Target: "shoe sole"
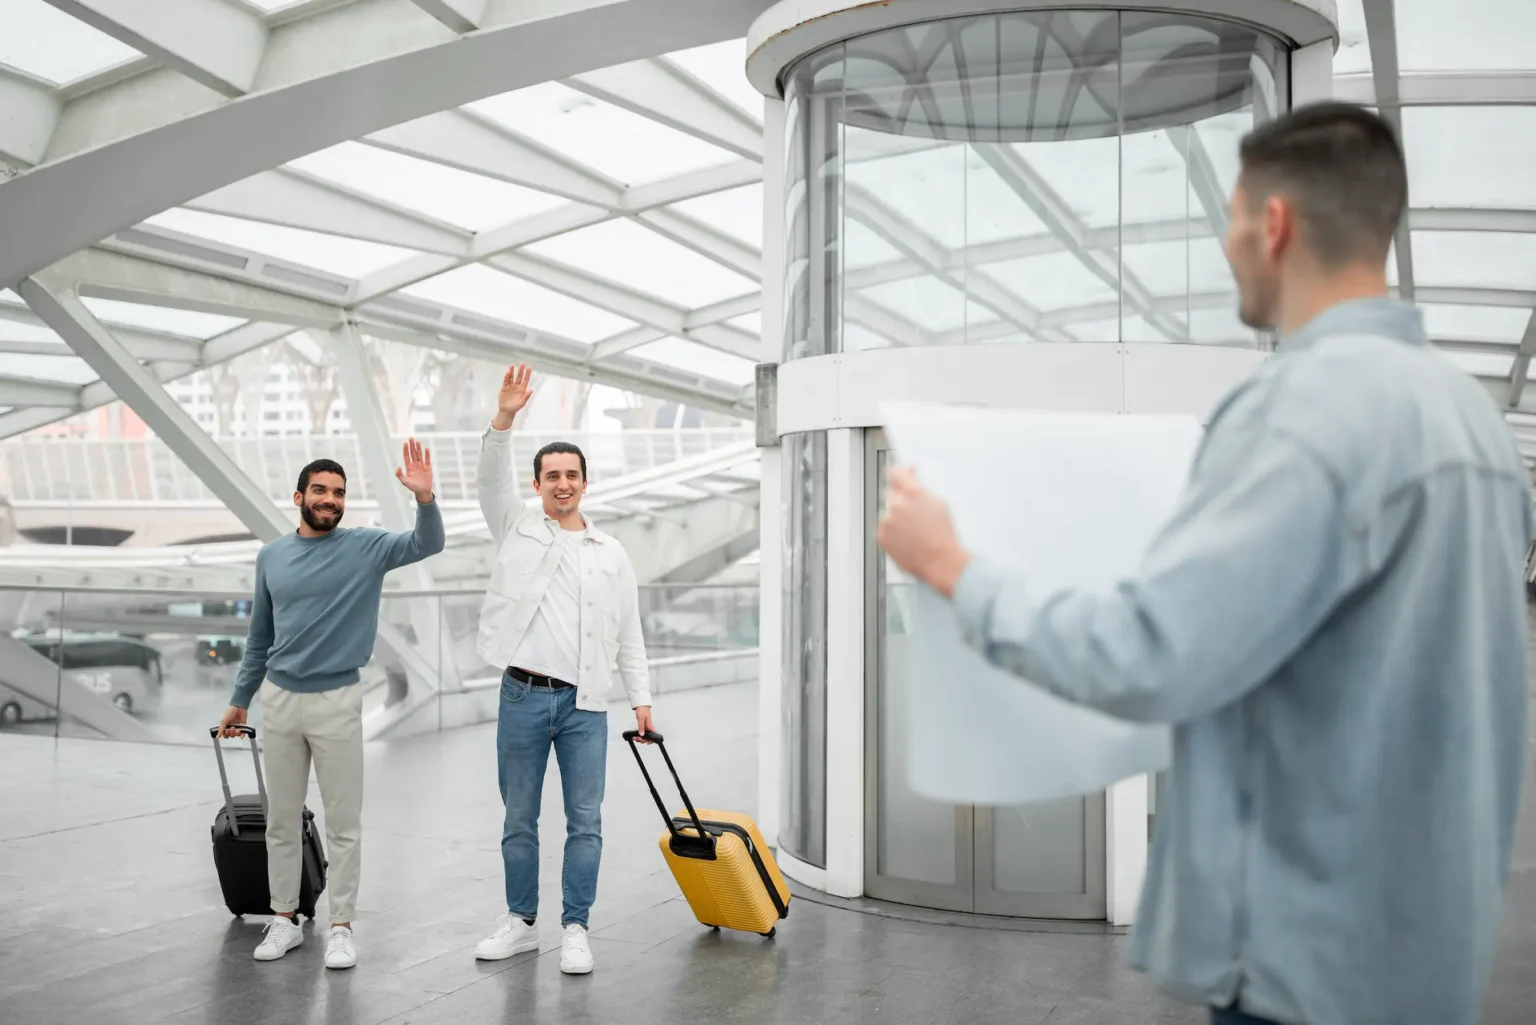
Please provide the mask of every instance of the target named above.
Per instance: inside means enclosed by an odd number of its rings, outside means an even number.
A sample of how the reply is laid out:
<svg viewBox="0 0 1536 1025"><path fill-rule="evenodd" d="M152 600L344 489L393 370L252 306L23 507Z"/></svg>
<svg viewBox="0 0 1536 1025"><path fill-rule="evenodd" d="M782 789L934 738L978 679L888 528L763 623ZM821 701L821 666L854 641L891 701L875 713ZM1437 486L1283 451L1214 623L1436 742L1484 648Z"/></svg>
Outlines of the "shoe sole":
<svg viewBox="0 0 1536 1025"><path fill-rule="evenodd" d="M335 964L327 961L325 967L331 970L345 970L355 967L357 963L356 958L351 961L343 964Z"/></svg>
<svg viewBox="0 0 1536 1025"><path fill-rule="evenodd" d="M564 962L561 962L560 969L562 973L570 975L582 975L591 974L593 970L593 965L577 966L571 966Z"/></svg>
<svg viewBox="0 0 1536 1025"><path fill-rule="evenodd" d="M538 950L538 941L534 941L521 944L504 953L488 954L476 951L474 959L484 961L498 961L507 959L520 954Z"/></svg>
<svg viewBox="0 0 1536 1025"><path fill-rule="evenodd" d="M282 958L288 953L302 945L301 943L296 943L274 955L264 956L259 953L254 954L254 960L262 962L270 962L278 960Z"/></svg>

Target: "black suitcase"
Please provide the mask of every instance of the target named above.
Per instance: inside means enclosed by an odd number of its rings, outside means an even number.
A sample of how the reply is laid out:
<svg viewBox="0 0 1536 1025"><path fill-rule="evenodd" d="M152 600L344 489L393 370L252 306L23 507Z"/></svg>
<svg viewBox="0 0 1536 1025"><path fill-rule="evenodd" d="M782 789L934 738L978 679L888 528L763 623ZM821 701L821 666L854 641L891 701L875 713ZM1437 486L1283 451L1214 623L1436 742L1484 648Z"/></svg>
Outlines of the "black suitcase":
<svg viewBox="0 0 1536 1025"><path fill-rule="evenodd" d="M214 741L225 804L216 814L211 830L214 861L227 907L235 915L271 915L265 836L267 797L253 726L236 726L235 730L250 738L258 790L257 794L232 796L216 727L210 731ZM298 914L314 920L318 898L325 888L328 864L312 813L305 805L302 810L303 856Z"/></svg>

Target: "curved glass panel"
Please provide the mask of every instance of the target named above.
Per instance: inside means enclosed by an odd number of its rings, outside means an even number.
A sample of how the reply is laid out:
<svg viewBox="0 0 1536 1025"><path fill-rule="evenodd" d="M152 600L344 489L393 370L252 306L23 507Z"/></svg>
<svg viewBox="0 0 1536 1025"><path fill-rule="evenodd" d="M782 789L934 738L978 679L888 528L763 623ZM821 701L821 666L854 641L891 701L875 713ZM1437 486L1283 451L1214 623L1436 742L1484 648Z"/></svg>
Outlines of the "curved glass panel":
<svg viewBox="0 0 1536 1025"><path fill-rule="evenodd" d="M1241 135L1289 105L1288 62L1281 44L1249 27L1182 14L1057 10L967 17L886 30L834 46L799 61L786 77L787 185L786 359L880 347L1008 342L1164 342L1256 346L1259 339L1232 316L1236 294L1221 248Z"/></svg>
<svg viewBox="0 0 1536 1025"><path fill-rule="evenodd" d="M826 763L827 437L824 431L785 436L782 453L784 478L783 673L783 752L784 778L780 846L804 862L819 867L825 867L826 833Z"/></svg>

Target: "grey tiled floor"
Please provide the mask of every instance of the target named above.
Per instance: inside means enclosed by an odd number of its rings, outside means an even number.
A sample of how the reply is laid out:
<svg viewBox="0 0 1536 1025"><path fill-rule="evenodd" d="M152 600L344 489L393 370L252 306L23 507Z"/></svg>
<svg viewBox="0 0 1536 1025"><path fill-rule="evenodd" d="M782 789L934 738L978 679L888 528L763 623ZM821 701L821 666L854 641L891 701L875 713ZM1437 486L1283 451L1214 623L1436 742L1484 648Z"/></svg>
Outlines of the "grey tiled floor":
<svg viewBox="0 0 1536 1025"><path fill-rule="evenodd" d="M1122 936L986 930L873 916L797 900L776 941L704 931L693 919L654 848L660 825L618 731L626 724L614 715L605 828L608 842L592 931L597 973L569 979L558 972L559 817L557 779L551 765L543 857L545 907L542 951L498 964L477 964L470 953L502 905L498 843L500 810L494 782L493 729L486 726L370 747L363 892L357 927L361 966L345 974L322 970L323 937L307 926L307 944L278 963L257 965L250 957L263 923L230 919L222 905L208 850L208 825L218 804L217 777L207 750L0 736L0 1018L6 1025L324 1023L351 1025L507 1022L589 1023L984 1023L1085 1025L1170 1025L1205 1021L1202 1012L1169 1001L1119 963ZM741 809L753 805L755 696L749 688L724 688L669 697L659 726L677 738L672 751L700 803ZM1536 814L1527 814L1488 1024L1529 1025L1536 1011Z"/></svg>

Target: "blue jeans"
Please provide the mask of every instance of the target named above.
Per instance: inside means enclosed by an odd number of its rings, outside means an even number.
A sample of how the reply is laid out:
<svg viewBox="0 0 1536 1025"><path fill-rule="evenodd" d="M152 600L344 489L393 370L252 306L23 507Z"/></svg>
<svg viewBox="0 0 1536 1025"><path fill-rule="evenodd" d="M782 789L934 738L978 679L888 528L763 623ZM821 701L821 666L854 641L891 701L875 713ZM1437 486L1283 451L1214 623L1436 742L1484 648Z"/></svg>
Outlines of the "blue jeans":
<svg viewBox="0 0 1536 1025"><path fill-rule="evenodd" d="M1264 1019L1249 1015L1236 1008L1212 1009L1212 1025L1278 1025L1268 1019Z"/></svg>
<svg viewBox="0 0 1536 1025"><path fill-rule="evenodd" d="M507 909L515 917L533 920L537 916L540 861L538 823L549 750L553 746L559 766L567 825L562 877L563 897L562 926L574 923L587 927L589 911L595 899L602 845L601 814L606 778L607 713L578 710L575 688L535 688L504 673L501 685L497 737L499 786L505 810L502 843Z"/></svg>

